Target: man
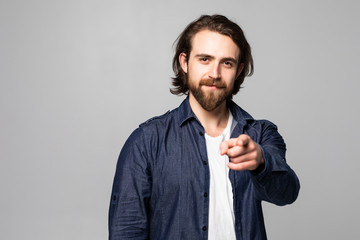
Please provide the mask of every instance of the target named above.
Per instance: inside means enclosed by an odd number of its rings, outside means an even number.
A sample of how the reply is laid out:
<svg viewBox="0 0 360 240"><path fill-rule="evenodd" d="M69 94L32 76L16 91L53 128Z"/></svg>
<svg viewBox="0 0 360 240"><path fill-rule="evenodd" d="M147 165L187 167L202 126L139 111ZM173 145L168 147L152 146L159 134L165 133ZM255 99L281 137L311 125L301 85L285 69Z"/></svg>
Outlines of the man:
<svg viewBox="0 0 360 240"><path fill-rule="evenodd" d="M189 25L179 37L173 62L173 68L176 76L173 80L174 88L170 91L175 94L187 94L188 96L178 108L161 116L150 119L133 132L123 147L119 157L114 182L109 214L109 238L113 240L122 239L197 239L266 239L261 203L263 200L279 205L289 204L296 200L300 186L295 174L285 161L285 144L275 125L265 120L254 120L251 116L232 101L232 96L238 92L245 77L252 74L253 64L250 47L240 27L223 16L214 15L201 17Z"/></svg>

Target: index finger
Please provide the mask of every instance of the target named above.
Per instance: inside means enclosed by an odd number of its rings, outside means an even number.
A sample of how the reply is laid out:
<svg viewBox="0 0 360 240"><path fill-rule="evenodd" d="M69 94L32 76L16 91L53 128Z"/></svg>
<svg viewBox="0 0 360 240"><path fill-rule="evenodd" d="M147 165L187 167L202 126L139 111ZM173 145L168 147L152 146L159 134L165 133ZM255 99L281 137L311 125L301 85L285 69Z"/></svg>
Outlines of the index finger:
<svg viewBox="0 0 360 240"><path fill-rule="evenodd" d="M235 147L236 146L247 146L250 141L250 137L244 133L237 138L232 138L228 140L221 143L220 148L220 154L223 155L231 148Z"/></svg>
<svg viewBox="0 0 360 240"><path fill-rule="evenodd" d="M244 146L248 145L248 144L250 141L250 137L248 135L244 134L240 135L237 139L236 144L238 146Z"/></svg>

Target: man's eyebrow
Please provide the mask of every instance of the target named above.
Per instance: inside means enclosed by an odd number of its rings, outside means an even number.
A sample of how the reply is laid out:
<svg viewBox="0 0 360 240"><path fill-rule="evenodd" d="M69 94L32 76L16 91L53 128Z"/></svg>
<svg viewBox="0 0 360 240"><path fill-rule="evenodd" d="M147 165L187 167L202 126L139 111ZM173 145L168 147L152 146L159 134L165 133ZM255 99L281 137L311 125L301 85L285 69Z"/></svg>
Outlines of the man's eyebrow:
<svg viewBox="0 0 360 240"><path fill-rule="evenodd" d="M224 62L229 61L234 63L237 64L238 62L235 58L229 57L225 58L223 58L222 61Z"/></svg>
<svg viewBox="0 0 360 240"><path fill-rule="evenodd" d="M195 57L200 58L214 58L214 57L208 54L204 54L203 53L199 54L196 54Z"/></svg>
<svg viewBox="0 0 360 240"><path fill-rule="evenodd" d="M195 57L198 58L207 58L214 59L215 57L208 54L199 53L201 54L196 54ZM222 58L221 61L224 62L229 61L234 63L237 64L238 62L235 58L231 57L224 57L226 58Z"/></svg>

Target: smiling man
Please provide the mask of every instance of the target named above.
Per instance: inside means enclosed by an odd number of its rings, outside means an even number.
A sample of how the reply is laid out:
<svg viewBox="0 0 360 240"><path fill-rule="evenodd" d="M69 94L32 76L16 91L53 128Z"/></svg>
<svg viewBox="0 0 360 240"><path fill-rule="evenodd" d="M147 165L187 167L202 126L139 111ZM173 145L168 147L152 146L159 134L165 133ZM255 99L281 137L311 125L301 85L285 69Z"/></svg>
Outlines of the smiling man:
<svg viewBox="0 0 360 240"><path fill-rule="evenodd" d="M252 74L253 64L250 47L240 27L222 15L206 15L189 24L178 39L173 64L175 75L171 92L178 95L184 94L189 95L179 107L161 116L153 118L140 125L131 135L124 145L119 157L114 180L109 213L109 239L220 239L266 239L261 202L266 201L279 205L289 204L296 200L300 186L297 176L285 161L285 144L275 125L267 120L256 120L232 101L232 96L238 92L245 77Z"/></svg>

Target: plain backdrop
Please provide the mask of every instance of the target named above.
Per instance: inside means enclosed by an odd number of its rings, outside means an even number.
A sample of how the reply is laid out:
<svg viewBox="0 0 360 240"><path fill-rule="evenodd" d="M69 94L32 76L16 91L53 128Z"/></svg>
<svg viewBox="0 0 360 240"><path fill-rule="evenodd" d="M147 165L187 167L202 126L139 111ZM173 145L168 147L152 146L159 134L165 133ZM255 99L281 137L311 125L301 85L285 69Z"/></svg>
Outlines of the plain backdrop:
<svg viewBox="0 0 360 240"><path fill-rule="evenodd" d="M252 48L255 65L255 75L245 79L244 87L234 99L240 105L258 119L268 119L276 123L287 144L287 161L300 177L301 189L298 200L292 205L280 207L264 203L265 220L269 239L283 240L322 239L359 239L359 166L358 147L360 114L359 107L360 5L358 1L281 0L194 1L126 0L0 0L0 145L0 240L62 240L66 239L87 240L108 239L107 216L113 178L118 155L129 134L143 121L177 107L184 98L172 95L169 91L172 74L171 63L174 51L173 42L188 23L203 14L223 14L239 24L243 29Z"/></svg>

